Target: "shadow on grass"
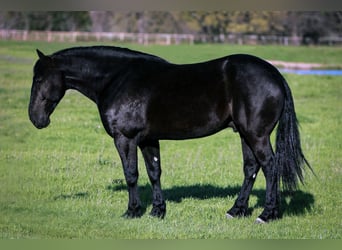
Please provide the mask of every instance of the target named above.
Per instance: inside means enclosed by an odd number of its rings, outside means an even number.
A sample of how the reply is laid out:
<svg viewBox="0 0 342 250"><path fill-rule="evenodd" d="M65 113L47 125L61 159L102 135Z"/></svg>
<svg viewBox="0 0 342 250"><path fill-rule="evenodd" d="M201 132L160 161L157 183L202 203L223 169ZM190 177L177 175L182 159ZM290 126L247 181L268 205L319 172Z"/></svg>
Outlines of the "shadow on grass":
<svg viewBox="0 0 342 250"><path fill-rule="evenodd" d="M241 186L234 186L222 187L214 186L209 184L203 185L195 184L197 185L183 186L176 186L162 190L166 201L180 203L183 199L190 198L202 200L213 198L225 198L229 197L235 199L240 191ZM292 192L282 192L281 197L281 215L302 215L306 212L310 212L312 210L314 203L314 198L312 194L299 190ZM265 189L254 189L250 194L257 197L257 201L255 205L249 208L248 215L252 214L253 210L260 207L263 207L265 202ZM143 204L151 204L152 200L151 198L152 194L151 185L147 184L139 186L139 193ZM107 189L113 191L118 191L127 190L127 186L122 183L114 183L111 185L107 186ZM146 207L144 207L144 211L146 211Z"/></svg>

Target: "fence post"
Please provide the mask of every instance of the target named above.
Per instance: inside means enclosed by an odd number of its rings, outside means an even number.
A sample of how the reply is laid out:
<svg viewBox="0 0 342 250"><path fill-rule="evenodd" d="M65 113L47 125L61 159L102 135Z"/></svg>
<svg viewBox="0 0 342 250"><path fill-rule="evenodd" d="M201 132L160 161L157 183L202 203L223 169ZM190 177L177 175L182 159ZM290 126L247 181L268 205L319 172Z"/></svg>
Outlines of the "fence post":
<svg viewBox="0 0 342 250"><path fill-rule="evenodd" d="M171 36L172 35L168 34L166 36L166 44L169 45L171 44Z"/></svg>

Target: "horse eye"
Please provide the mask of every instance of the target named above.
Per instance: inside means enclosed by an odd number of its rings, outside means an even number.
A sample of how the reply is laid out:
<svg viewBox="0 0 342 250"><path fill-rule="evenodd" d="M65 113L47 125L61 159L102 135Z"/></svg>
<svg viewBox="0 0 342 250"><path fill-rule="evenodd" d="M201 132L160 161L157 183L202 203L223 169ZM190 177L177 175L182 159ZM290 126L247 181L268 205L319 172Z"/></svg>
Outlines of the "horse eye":
<svg viewBox="0 0 342 250"><path fill-rule="evenodd" d="M39 84L44 80L41 78L36 78L35 81L35 82Z"/></svg>

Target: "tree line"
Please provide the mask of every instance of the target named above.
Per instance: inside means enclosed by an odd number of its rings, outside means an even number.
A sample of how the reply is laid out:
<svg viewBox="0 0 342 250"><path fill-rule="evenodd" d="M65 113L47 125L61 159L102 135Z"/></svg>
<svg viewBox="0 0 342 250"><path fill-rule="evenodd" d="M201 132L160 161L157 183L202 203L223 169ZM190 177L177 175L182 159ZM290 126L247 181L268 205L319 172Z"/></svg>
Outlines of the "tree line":
<svg viewBox="0 0 342 250"><path fill-rule="evenodd" d="M301 37L303 42L309 41L316 44L321 36L341 36L342 32L342 11L319 12L281 11L164 11L141 11L137 12L129 11L125 12L103 11L79 11L75 12L71 11L59 11L37 12L31 11L21 12L10 11L6 12L0 12L0 29L40 30L55 31L75 31L108 32L149 33L204 34L213 37L222 34L242 34L269 35Z"/></svg>

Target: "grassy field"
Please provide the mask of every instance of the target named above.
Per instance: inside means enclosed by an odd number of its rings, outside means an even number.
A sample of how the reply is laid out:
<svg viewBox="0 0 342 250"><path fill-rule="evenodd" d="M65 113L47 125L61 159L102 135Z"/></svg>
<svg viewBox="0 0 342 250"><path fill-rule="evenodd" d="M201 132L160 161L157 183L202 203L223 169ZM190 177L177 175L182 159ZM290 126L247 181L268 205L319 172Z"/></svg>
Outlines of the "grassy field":
<svg viewBox="0 0 342 250"><path fill-rule="evenodd" d="M228 129L208 138L184 141L161 141L162 183L167 204L167 213L164 220L148 217L151 206L151 190L141 155L139 155L140 191L146 212L141 219L125 219L121 217L127 206L127 195L121 165L111 138L105 134L95 105L79 93L72 91L68 92L51 117L51 125L43 130L36 130L28 119L27 111L32 77L32 68L36 58L35 47L48 54L60 49L81 44L2 42L0 44L0 238L37 238L41 239L62 238L79 238L84 239L99 238L130 239L134 238L191 239L207 238L216 239L232 238L236 239L255 238L290 239L297 238L328 239L341 238L342 228L341 190L342 186L342 118L342 77L285 75L293 92L297 114L301 124L301 134L303 150L315 170L317 178L306 172L306 184L291 196L284 194L282 202L284 213L283 219L264 225L254 225L255 218L261 213L264 200L265 184L263 176L259 175L250 199L252 215L243 219L225 220L225 211L233 205L242 181L242 160L239 136ZM155 46L124 45L128 47L155 54L177 63L197 62L234 53L250 53L267 59L335 64L342 64L342 48L316 47L243 46L226 45Z"/></svg>

